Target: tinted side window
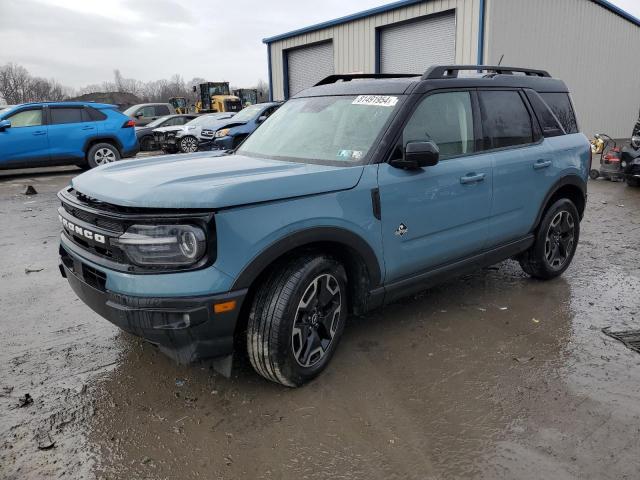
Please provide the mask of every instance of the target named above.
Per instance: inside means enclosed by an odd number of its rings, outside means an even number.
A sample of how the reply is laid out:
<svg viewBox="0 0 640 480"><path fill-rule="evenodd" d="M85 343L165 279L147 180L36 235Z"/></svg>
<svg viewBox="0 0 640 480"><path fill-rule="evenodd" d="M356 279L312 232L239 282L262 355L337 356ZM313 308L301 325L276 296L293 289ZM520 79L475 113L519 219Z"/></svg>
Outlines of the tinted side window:
<svg viewBox="0 0 640 480"><path fill-rule="evenodd" d="M184 117L174 117L166 120L162 125L163 127L168 126L174 126L183 125L185 122Z"/></svg>
<svg viewBox="0 0 640 480"><path fill-rule="evenodd" d="M482 111L482 116L486 148L498 148L533 143L533 132L531 119L528 111L518 91L480 91L479 95Z"/></svg>
<svg viewBox="0 0 640 480"><path fill-rule="evenodd" d="M151 117L155 116L155 108L152 106L147 106L140 108L136 113L136 115L140 115L140 114L144 117Z"/></svg>
<svg viewBox="0 0 640 480"><path fill-rule="evenodd" d="M473 152L475 141L474 136L472 103L470 93L465 91L434 94L424 98L403 130L403 148L410 141L432 141L437 145L440 151L440 158L444 158Z"/></svg>
<svg viewBox="0 0 640 480"><path fill-rule="evenodd" d="M27 127L34 126L38 126L42 125L42 108L27 110L23 110L12 115L6 118L11 122L11 128Z"/></svg>
<svg viewBox="0 0 640 480"><path fill-rule="evenodd" d="M565 131L569 134L578 132L576 117L571 104L569 96L567 93L540 93L541 97L551 109L562 125Z"/></svg>
<svg viewBox="0 0 640 480"><path fill-rule="evenodd" d="M51 122L53 124L58 124L81 123L82 121L82 108L50 108Z"/></svg>
<svg viewBox="0 0 640 480"><path fill-rule="evenodd" d="M156 106L155 107L155 116L159 116L168 115L171 113L166 105L158 105Z"/></svg>
<svg viewBox="0 0 640 480"><path fill-rule="evenodd" d="M536 91L525 91L526 94L537 118L545 137L551 137L565 134L564 130L557 118L542 99Z"/></svg>
<svg viewBox="0 0 640 480"><path fill-rule="evenodd" d="M104 120L108 117L102 112L101 112L94 108L90 107L85 107L85 111L88 115L91 120L94 121L99 121Z"/></svg>

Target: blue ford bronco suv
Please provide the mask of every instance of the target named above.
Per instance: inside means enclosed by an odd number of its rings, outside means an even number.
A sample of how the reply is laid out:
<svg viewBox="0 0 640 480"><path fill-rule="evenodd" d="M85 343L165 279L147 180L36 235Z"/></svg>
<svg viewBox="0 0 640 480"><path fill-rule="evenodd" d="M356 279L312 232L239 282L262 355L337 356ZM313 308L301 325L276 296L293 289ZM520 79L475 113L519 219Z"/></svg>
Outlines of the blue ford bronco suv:
<svg viewBox="0 0 640 480"><path fill-rule="evenodd" d="M78 296L94 310L127 332L144 338L181 363L212 358L217 369L229 371L234 346L245 346L254 370L269 380L294 388L308 381L324 370L336 350L348 316L361 314L453 276L514 257L531 277L544 280L563 274L575 254L585 203L591 149L585 136L579 132L566 85L543 71L489 66L433 66L422 75L332 75L287 101L230 155L213 157L207 151L181 157L159 157L112 163L80 175L59 193L61 226L60 270Z"/></svg>

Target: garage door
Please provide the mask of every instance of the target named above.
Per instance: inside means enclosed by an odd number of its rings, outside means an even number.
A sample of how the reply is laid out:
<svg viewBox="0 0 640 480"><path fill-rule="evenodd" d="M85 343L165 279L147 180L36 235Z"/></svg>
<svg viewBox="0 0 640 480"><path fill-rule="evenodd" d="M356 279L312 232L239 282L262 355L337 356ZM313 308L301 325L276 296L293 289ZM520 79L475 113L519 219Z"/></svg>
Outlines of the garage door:
<svg viewBox="0 0 640 480"><path fill-rule="evenodd" d="M414 73L421 74L430 66L436 64L453 64L455 59L455 13L451 12L395 26L385 27L380 31L380 73Z"/></svg>
<svg viewBox="0 0 640 480"><path fill-rule="evenodd" d="M304 89L312 86L322 79L334 73L333 46L332 41L319 44L287 51L288 68L289 96L292 96Z"/></svg>

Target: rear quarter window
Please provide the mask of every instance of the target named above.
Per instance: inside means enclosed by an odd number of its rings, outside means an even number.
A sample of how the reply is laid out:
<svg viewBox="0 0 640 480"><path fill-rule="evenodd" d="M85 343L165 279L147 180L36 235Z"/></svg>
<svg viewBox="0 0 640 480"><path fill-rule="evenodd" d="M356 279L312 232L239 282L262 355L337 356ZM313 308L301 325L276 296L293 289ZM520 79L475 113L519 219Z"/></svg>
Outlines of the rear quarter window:
<svg viewBox="0 0 640 480"><path fill-rule="evenodd" d="M165 105L158 105L156 106L155 107L155 112L156 116L158 116L169 115L170 113L169 108Z"/></svg>
<svg viewBox="0 0 640 480"><path fill-rule="evenodd" d="M84 112L89 118L90 119L86 121L98 121L105 120L107 117L104 113L94 108L90 107L85 107Z"/></svg>
<svg viewBox="0 0 640 480"><path fill-rule="evenodd" d="M529 101L542 130L544 137L550 137L564 135L565 133L564 129L555 115L537 92L527 90L525 93Z"/></svg>
<svg viewBox="0 0 640 480"><path fill-rule="evenodd" d="M575 115L568 93L540 93L540 95L560 122L567 134L578 133L578 128Z"/></svg>

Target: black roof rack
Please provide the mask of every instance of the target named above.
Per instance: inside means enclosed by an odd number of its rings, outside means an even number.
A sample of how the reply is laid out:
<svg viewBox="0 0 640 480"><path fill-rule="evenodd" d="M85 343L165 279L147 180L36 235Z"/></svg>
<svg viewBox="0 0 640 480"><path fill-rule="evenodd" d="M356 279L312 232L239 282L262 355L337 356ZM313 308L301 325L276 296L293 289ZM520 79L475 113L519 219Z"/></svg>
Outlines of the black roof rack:
<svg viewBox="0 0 640 480"><path fill-rule="evenodd" d="M505 74L512 75L514 72L523 73L528 76L551 77L548 71L515 67L482 65L437 65L429 68L421 77L422 80L432 79L455 78L458 76L458 72L462 70L467 71L472 71L470 70L492 72L498 74Z"/></svg>
<svg viewBox="0 0 640 480"><path fill-rule="evenodd" d="M387 79L398 78L419 77L421 74L408 74L404 73L400 74L362 74L358 73L356 74L336 74L328 76L316 83L315 86L325 85L335 83L339 81L343 81L347 82L356 79Z"/></svg>

